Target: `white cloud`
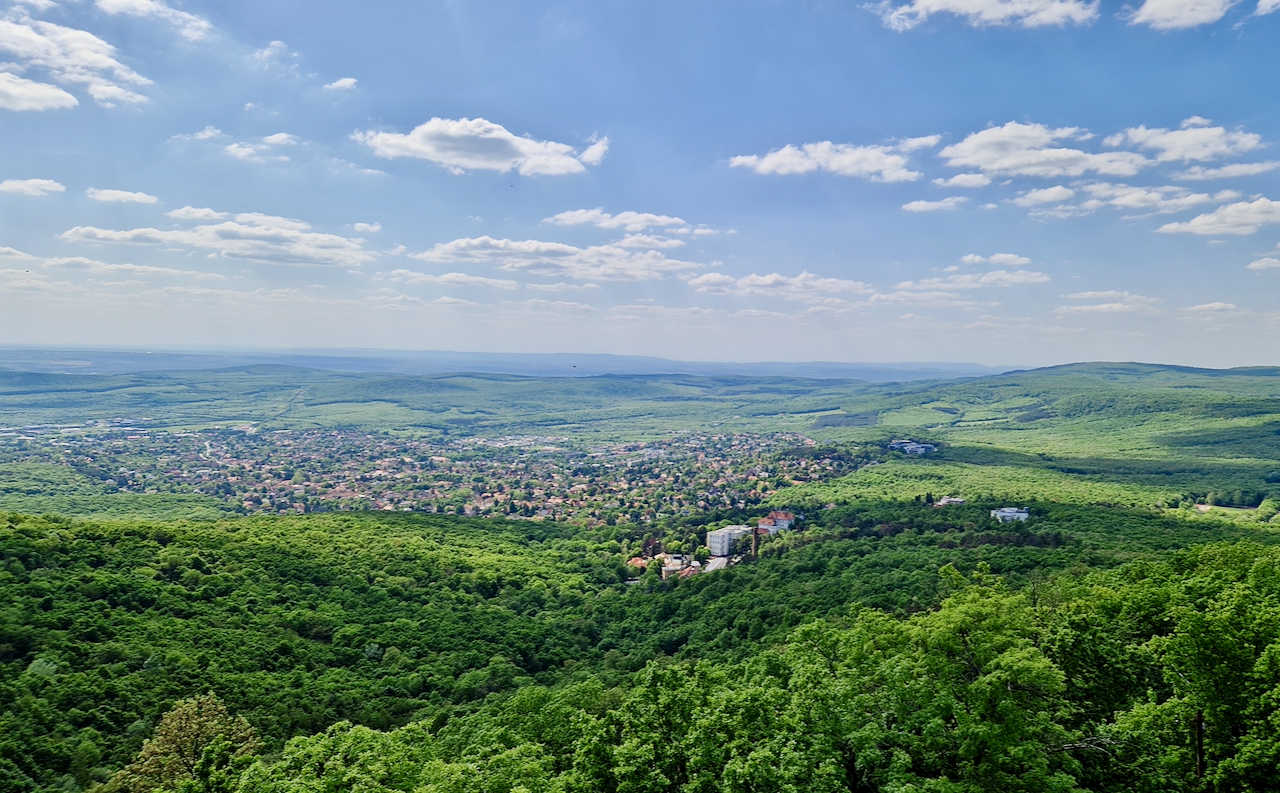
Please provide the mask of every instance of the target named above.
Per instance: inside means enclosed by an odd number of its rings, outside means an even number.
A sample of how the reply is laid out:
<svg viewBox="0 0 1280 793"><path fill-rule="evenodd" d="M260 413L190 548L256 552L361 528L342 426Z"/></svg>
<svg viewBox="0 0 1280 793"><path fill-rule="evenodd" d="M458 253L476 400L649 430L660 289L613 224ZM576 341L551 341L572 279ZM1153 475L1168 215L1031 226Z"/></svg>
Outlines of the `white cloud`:
<svg viewBox="0 0 1280 793"><path fill-rule="evenodd" d="M1255 13L1258 16L1266 15L1274 12L1280 8L1280 0L1259 0Z"/></svg>
<svg viewBox="0 0 1280 793"><path fill-rule="evenodd" d="M480 305L473 301L444 296L431 301L434 304L446 306L457 307L467 306L472 307Z"/></svg>
<svg viewBox="0 0 1280 793"><path fill-rule="evenodd" d="M268 159L276 161L288 161L290 157L282 155L264 156L271 153L276 146L292 146L297 144L297 138L290 134L281 132L266 136L257 144L239 142L230 144L223 149L234 158L252 162L264 162Z"/></svg>
<svg viewBox="0 0 1280 793"><path fill-rule="evenodd" d="M171 137L170 140L206 140L221 136L223 131L211 125L207 125L204 129L198 132L190 134L178 134Z"/></svg>
<svg viewBox="0 0 1280 793"><path fill-rule="evenodd" d="M963 289L974 289L990 287L1005 287L1050 282L1048 274L1025 270L996 270L981 274L959 274L941 278L932 278L919 281L904 281L894 287L899 290L908 291L924 290L929 291Z"/></svg>
<svg viewBox="0 0 1280 793"><path fill-rule="evenodd" d="M946 210L953 210L957 208L963 203L969 200L968 197L960 196L952 196L936 201L915 200L902 205L902 209L911 212L924 212Z"/></svg>
<svg viewBox="0 0 1280 793"><path fill-rule="evenodd" d="M1158 30L1164 30L1190 28L1219 21L1230 8L1237 4L1240 0L1146 0L1143 4L1130 18L1130 24L1144 24Z"/></svg>
<svg viewBox="0 0 1280 793"><path fill-rule="evenodd" d="M44 70L54 82L82 86L98 104L109 107L119 103L141 103L149 100L127 88L123 84L139 86L152 83L115 59L115 47L88 32L30 18L22 11L13 16L0 20L0 51L6 51L18 57L24 67ZM49 107L67 107L73 104L49 91L52 85L39 90L7 79L3 82L10 92L17 90L19 99L25 96L28 102L33 96L42 97Z"/></svg>
<svg viewBox="0 0 1280 793"><path fill-rule="evenodd" d="M220 220L228 217L228 213L220 212L207 208L198 208L190 206L186 206L166 213L168 217L180 220Z"/></svg>
<svg viewBox="0 0 1280 793"><path fill-rule="evenodd" d="M356 78L349 77L345 77L323 86L324 89L331 90L350 90L355 88L358 82Z"/></svg>
<svg viewBox="0 0 1280 793"><path fill-rule="evenodd" d="M1269 257L1265 257L1248 264L1247 269L1258 271L1268 269L1280 269L1280 259Z"/></svg>
<svg viewBox="0 0 1280 793"><path fill-rule="evenodd" d="M708 273L691 279L687 282L700 293L766 297L790 301L800 301L810 303L840 303L847 302L836 295L868 294L874 291L866 284L858 281L821 277L806 271L797 276L790 277L775 273L764 275L753 274L738 278L719 273Z"/></svg>
<svg viewBox="0 0 1280 793"><path fill-rule="evenodd" d="M1055 142L1064 139L1081 139L1081 130L1076 127L1052 129L1040 124L1010 122L1002 126L989 128L969 135L958 143L943 148L940 153L950 167L977 169L988 174L1018 175L1044 177L1079 176L1090 171L1107 175L1130 176L1151 162L1146 158L1134 152L1089 153L1078 149L1053 146Z"/></svg>
<svg viewBox="0 0 1280 793"><path fill-rule="evenodd" d="M1033 206L1048 203L1057 203L1066 201L1074 197L1076 191L1061 185L1027 191L1012 201L1018 206Z"/></svg>
<svg viewBox="0 0 1280 793"><path fill-rule="evenodd" d="M1229 312L1237 310L1237 306L1235 304L1223 302L1212 302L1189 307L1185 310L1196 312L1209 312L1213 313L1224 312Z"/></svg>
<svg viewBox="0 0 1280 793"><path fill-rule="evenodd" d="M930 15L946 13L966 18L973 26L1016 24L1029 28L1053 25L1085 24L1098 18L1098 3L1075 0L914 0L902 5L893 5L890 0L886 0L873 7L879 12L885 25L893 30L904 31L915 27L927 20Z"/></svg>
<svg viewBox="0 0 1280 793"><path fill-rule="evenodd" d="M926 148L933 148L939 144L943 136L935 134L936 135L923 136L905 139L897 143L896 148L901 151L908 152Z"/></svg>
<svg viewBox="0 0 1280 793"><path fill-rule="evenodd" d="M1197 117L1193 117L1182 124L1183 128L1176 130L1160 128L1148 129L1144 126L1127 129L1105 139L1104 144L1111 146L1119 146L1126 142L1145 148L1158 150L1156 158L1159 162L1179 161L1184 162L1213 160L1249 152L1261 146L1261 135L1228 130L1221 126L1209 127L1196 122L1206 121ZM1195 4L1204 0L1193 0Z"/></svg>
<svg viewBox="0 0 1280 793"><path fill-rule="evenodd" d="M960 261L965 264L970 265L976 265L986 263L1002 266L1022 266L1030 263L1031 259L1027 257L1008 253L996 253L989 257L985 257L975 254L969 254L961 257Z"/></svg>
<svg viewBox="0 0 1280 793"><path fill-rule="evenodd" d="M1081 187L1084 191L1094 198L1115 208L1157 214L1166 214L1182 211L1198 205L1214 201L1216 197L1201 193L1192 193L1186 189L1172 186L1152 187L1136 187L1123 184L1095 183ZM1221 200L1228 200L1239 196L1233 193L1219 194Z"/></svg>
<svg viewBox="0 0 1280 793"><path fill-rule="evenodd" d="M80 225L63 233L60 238L70 242L90 242L147 245L165 245L209 251L226 258L241 259L270 264L356 267L376 257L364 250L360 242L336 235L310 231L310 225L302 221L255 213L242 213L229 220L201 225L181 230L161 230L150 228L127 230L112 230Z"/></svg>
<svg viewBox="0 0 1280 793"><path fill-rule="evenodd" d="M1156 298L1111 290L1105 291L1089 291L1065 295L1067 299L1084 300L1108 299L1113 302L1093 304L1062 306L1054 310L1057 315L1076 314L1105 314L1150 313L1154 311L1153 306L1160 301Z"/></svg>
<svg viewBox="0 0 1280 793"><path fill-rule="evenodd" d="M984 187L991 184L992 180L984 174L976 173L961 173L947 179L939 178L932 180L933 184L943 187L962 188L977 188Z"/></svg>
<svg viewBox="0 0 1280 793"><path fill-rule="evenodd" d="M1227 178L1232 178L1255 175L1268 172L1280 167L1280 161L1266 161L1257 163L1245 163L1231 164L1215 168L1206 168L1202 166L1195 166L1173 174L1174 178L1189 181L1202 181Z"/></svg>
<svg viewBox="0 0 1280 793"><path fill-rule="evenodd" d="M607 139L596 142L578 157L573 147L560 143L516 136L500 125L481 118L457 120L434 118L406 134L367 131L354 133L353 139L370 147L376 155L386 158L409 157L435 162L459 174L469 170L492 170L504 173L514 169L523 175L565 175L585 172L584 163L597 165L607 150Z"/></svg>
<svg viewBox="0 0 1280 793"><path fill-rule="evenodd" d="M1192 233L1202 235L1246 235L1256 233L1262 225L1280 223L1280 202L1261 197L1251 202L1241 202L1225 205L1210 213L1200 215L1187 222L1165 224L1157 230L1162 233Z"/></svg>
<svg viewBox="0 0 1280 793"><path fill-rule="evenodd" d="M358 232L365 233L375 233L380 232L382 227L380 223L374 222L376 223L357 223L353 224L353 229Z"/></svg>
<svg viewBox="0 0 1280 793"><path fill-rule="evenodd" d="M265 69L278 64L278 60L280 56L290 54L288 47L283 41L277 40L272 40L265 48L255 51L250 57L251 62L258 68Z"/></svg>
<svg viewBox="0 0 1280 793"><path fill-rule="evenodd" d="M591 143L578 158L583 164L595 166L602 162L609 149L610 142L608 136L598 139L593 139Z"/></svg>
<svg viewBox="0 0 1280 793"><path fill-rule="evenodd" d="M620 247L629 248L662 249L669 249L683 246L687 243L682 240L643 234L630 234L614 244Z"/></svg>
<svg viewBox="0 0 1280 793"><path fill-rule="evenodd" d="M421 273L404 269L395 269L388 274L391 280L411 284L435 284L449 286L486 286L506 290L515 290L519 286L516 281L503 279L496 279L454 272L441 275L436 275Z"/></svg>
<svg viewBox="0 0 1280 793"><path fill-rule="evenodd" d="M121 14L139 17L151 17L160 19L175 26L183 38L194 41L206 38L213 27L208 21L196 15L171 8L158 0L96 0L96 7L109 14Z"/></svg>
<svg viewBox="0 0 1280 793"><path fill-rule="evenodd" d="M550 292L579 291L590 291L600 289L599 285L593 283L577 284L572 284L560 282L552 284L528 283L524 285L527 290Z"/></svg>
<svg viewBox="0 0 1280 793"><path fill-rule="evenodd" d="M83 271L95 274L114 274L138 277L160 276L175 277L190 277L200 280L226 280L223 275L198 271L187 271L170 268L130 264L110 264L82 257L49 258L42 263L44 267L53 269Z"/></svg>
<svg viewBox="0 0 1280 793"><path fill-rule="evenodd" d="M730 167L746 167L759 174L775 174L784 175L805 173L821 170L841 175L863 177L872 181L892 183L917 180L922 174L908 168L908 158L899 152L899 147L877 145L859 146L824 141L797 146L789 144L763 156L753 155L736 156L730 159Z"/></svg>
<svg viewBox="0 0 1280 793"><path fill-rule="evenodd" d="M416 254L411 258L440 263L460 262L495 265L504 270L516 272L523 271L550 277L565 277L582 280L606 280L629 281L654 280L663 278L666 274L700 268L699 264L671 259L657 251L632 251L613 245L580 248L566 244L533 240L516 241L483 236L476 238L465 238L438 244L424 253Z"/></svg>
<svg viewBox="0 0 1280 793"><path fill-rule="evenodd" d="M60 193L65 191L65 186L55 181L46 179L33 179L17 180L11 179L0 182L0 192L34 196L43 196L55 192Z"/></svg>
<svg viewBox="0 0 1280 793"><path fill-rule="evenodd" d="M40 111L73 107L80 103L73 95L53 85L34 81L6 72L0 72L0 108L15 111Z"/></svg>
<svg viewBox="0 0 1280 793"><path fill-rule="evenodd" d="M614 215L607 213L601 208L565 211L544 219L543 222L564 226L591 225L604 229L622 229L628 232L641 232L653 227L685 226L687 222L677 217L630 211L621 212Z"/></svg>
<svg viewBox="0 0 1280 793"><path fill-rule="evenodd" d="M110 189L87 188L86 195L91 199L102 202L127 203L153 204L159 201L157 197L144 193Z"/></svg>
<svg viewBox="0 0 1280 793"><path fill-rule="evenodd" d="M527 308L554 311L596 311L597 309L589 305L581 303L568 301L551 301L535 298L522 301L506 301L508 305L522 306Z"/></svg>

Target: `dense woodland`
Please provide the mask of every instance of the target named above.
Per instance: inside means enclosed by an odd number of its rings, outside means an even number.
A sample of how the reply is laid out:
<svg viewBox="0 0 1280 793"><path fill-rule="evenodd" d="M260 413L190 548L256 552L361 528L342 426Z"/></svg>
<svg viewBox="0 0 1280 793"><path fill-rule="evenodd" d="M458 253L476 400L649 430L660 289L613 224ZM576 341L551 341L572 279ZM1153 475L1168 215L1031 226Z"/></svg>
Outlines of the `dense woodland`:
<svg viewBox="0 0 1280 793"><path fill-rule="evenodd" d="M1280 429L1270 370L1227 383L1199 371L1087 368L947 384L845 388L842 415L876 417L873 424L833 420L808 455L846 448L859 465L778 488L764 504L716 505L646 521L505 520L378 510L264 517L232 515L182 494L84 493L73 469L25 468L24 505L48 498L48 514L0 513L0 792L250 792L835 791L899 793L1005 791L1280 791ZM753 520L776 506L802 514L795 530L762 539L758 554L721 571L668 580L626 563L637 555L694 551L711 527ZM885 440L907 434L939 445L925 460L889 452ZM682 413L664 406L663 425L703 421L706 390ZM997 523L988 513L1012 502L1030 509L1027 523ZM687 385L670 380L649 396L665 399ZM944 494L967 500L941 509L929 505ZM66 398L93 403L82 389Z"/></svg>

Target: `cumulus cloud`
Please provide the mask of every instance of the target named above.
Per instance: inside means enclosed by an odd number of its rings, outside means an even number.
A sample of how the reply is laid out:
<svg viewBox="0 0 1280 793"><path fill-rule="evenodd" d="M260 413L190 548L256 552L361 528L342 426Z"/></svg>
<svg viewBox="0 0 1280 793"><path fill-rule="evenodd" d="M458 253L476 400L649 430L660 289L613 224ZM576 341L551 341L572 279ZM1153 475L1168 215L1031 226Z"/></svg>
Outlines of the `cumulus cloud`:
<svg viewBox="0 0 1280 793"><path fill-rule="evenodd" d="M33 68L43 71L55 82L83 87L98 104L109 107L119 103L135 104L149 101L126 86L148 86L151 82L116 60L114 47L89 32L32 19L20 10L15 15L0 20L0 51L9 52L18 58L24 68ZM68 107L75 104L49 90L55 87L15 83L13 77L4 79L0 93L9 94L16 90L19 101L43 101L47 105L19 109L49 109L55 107Z"/></svg>
<svg viewBox="0 0 1280 793"><path fill-rule="evenodd" d="M86 226L75 227L62 234L61 238L69 242L87 242L144 245L162 245L208 251L225 258L240 259L269 264L357 267L375 257L363 249L360 241L331 234L310 231L310 225L302 221L255 213L242 213L229 220L199 225L189 229L165 230L146 228L127 230L112 230ZM202 212L189 207L169 215L180 218Z"/></svg>
<svg viewBox="0 0 1280 793"><path fill-rule="evenodd" d="M1086 24L1098 18L1098 3L1078 0L912 0L897 6L888 0L873 7L878 11L885 25L893 30L904 31L922 24L933 14L949 14L965 18L974 26L1017 25L1028 28L1053 25Z"/></svg>
<svg viewBox="0 0 1280 793"><path fill-rule="evenodd" d="M506 301L507 305L520 306L529 309L534 309L546 311L596 311L596 308L587 304L569 301L552 301L536 298L532 298L522 301Z"/></svg>
<svg viewBox="0 0 1280 793"><path fill-rule="evenodd" d="M753 274L738 278L719 273L709 273L690 279L687 283L700 293L769 297L782 300L812 303L846 302L837 295L848 295L868 294L874 291L869 285L858 281L823 277L805 271L797 276L791 277L775 273L764 275Z"/></svg>
<svg viewBox="0 0 1280 793"><path fill-rule="evenodd" d="M1269 257L1265 257L1249 263L1247 269L1256 271L1270 269L1280 269L1280 259Z"/></svg>
<svg viewBox="0 0 1280 793"><path fill-rule="evenodd" d="M943 148L940 153L950 167L975 169L990 174L1048 177L1080 176L1088 172L1129 177L1151 162L1140 154L1132 152L1091 153L1078 149L1053 145L1059 140L1082 138L1082 133L1079 127L1050 128L1040 124L1009 122L1002 126L989 128L969 135L960 142Z"/></svg>
<svg viewBox="0 0 1280 793"><path fill-rule="evenodd" d="M80 103L73 95L54 85L34 81L6 72L0 72L0 108L15 111L40 111L73 107Z"/></svg>
<svg viewBox="0 0 1280 793"><path fill-rule="evenodd" d="M963 203L969 200L966 196L952 196L937 201L915 200L902 205L902 209L911 212L923 212L953 210L957 208Z"/></svg>
<svg viewBox="0 0 1280 793"><path fill-rule="evenodd" d="M665 249L681 247L686 244L683 240L644 234L630 234L614 244L620 247L631 248Z"/></svg>
<svg viewBox="0 0 1280 793"><path fill-rule="evenodd" d="M324 89L341 91L342 90L351 90L355 88L358 82L356 78L350 77L345 77L323 86Z"/></svg>
<svg viewBox="0 0 1280 793"><path fill-rule="evenodd" d="M166 214L168 217L179 220L220 220L229 216L229 213L219 212L209 208L198 208L190 206L186 206L179 209L172 210Z"/></svg>
<svg viewBox="0 0 1280 793"><path fill-rule="evenodd" d="M238 142L227 145L224 150L230 155L238 159L253 162L264 162L268 160L281 161L289 161L289 156L272 153L276 147L296 145L298 141L296 137L288 133L281 132L263 137L260 143L252 143Z"/></svg>
<svg viewBox="0 0 1280 793"><path fill-rule="evenodd" d="M976 254L969 254L961 257L960 261L967 265L977 265L987 263L1002 266L1022 266L1030 263L1031 259L1027 257L1009 253L995 253L988 257L984 257Z"/></svg>
<svg viewBox="0 0 1280 793"><path fill-rule="evenodd" d="M141 192L132 192L120 190L89 188L85 191L88 198L102 202L152 204L158 201L157 197Z"/></svg>
<svg viewBox="0 0 1280 793"><path fill-rule="evenodd" d="M531 273L544 276L591 280L637 281L663 279L667 274L701 268L699 264L671 259L657 250L635 251L612 245L581 248L561 243L532 240L516 241L483 236L476 238L465 238L438 244L426 252L412 255L416 259L439 263L470 263L495 265L506 271Z"/></svg>
<svg viewBox="0 0 1280 793"><path fill-rule="evenodd" d="M1005 287L1050 282L1050 277L1044 273L1025 270L996 270L985 273L958 274L942 278L933 278L916 281L905 281L896 285L896 289L906 291L931 291L960 289L964 290L991 287Z"/></svg>
<svg viewBox="0 0 1280 793"><path fill-rule="evenodd" d="M822 170L840 175L866 178L872 181L891 183L917 180L922 174L908 167L908 159L902 152L912 150L898 146L837 144L825 141L797 146L789 144L764 155L744 155L731 158L730 167L747 167L756 173L785 175L806 173Z"/></svg>
<svg viewBox="0 0 1280 793"><path fill-rule="evenodd" d="M584 163L594 165L600 162L608 148L607 138L597 141L579 156L572 146L551 141L540 141L527 137L518 137L500 125L482 118L457 120L433 118L407 134L367 131L354 133L353 139L369 147L376 155L386 158L410 157L435 162L458 174L471 170L491 170L505 173L514 169L522 175L562 175L585 172Z"/></svg>
<svg viewBox="0 0 1280 793"><path fill-rule="evenodd" d="M1202 162L1242 154L1258 148L1261 144L1261 135L1239 131L1229 131L1221 126L1206 126L1207 120L1197 117L1193 117L1183 122L1182 128L1175 130L1160 128L1149 129L1144 126L1128 129L1106 138L1103 142L1109 146L1118 146L1127 143L1157 151L1156 159L1160 162L1180 161L1185 162L1197 161Z"/></svg>
<svg viewBox="0 0 1280 793"><path fill-rule="evenodd" d="M221 136L223 131L211 125L207 125L204 129L195 133L187 134L178 134L171 137L170 140L206 140Z"/></svg>
<svg viewBox="0 0 1280 793"><path fill-rule="evenodd" d="M62 270L80 271L100 275L124 275L134 277L164 276L169 277L190 277L199 280L226 280L223 275L198 271L187 271L171 268L129 264L111 264L82 257L49 258L43 262L43 267Z"/></svg>
<svg viewBox="0 0 1280 793"><path fill-rule="evenodd" d="M353 224L353 229L358 232L365 233L376 233L381 231L381 224L376 222L374 223L358 223Z"/></svg>
<svg viewBox="0 0 1280 793"><path fill-rule="evenodd" d="M280 66L279 60L282 56L290 54L288 47L283 41L273 40L265 47L252 53L250 57L251 62L256 68L265 69Z"/></svg>
<svg viewBox="0 0 1280 793"><path fill-rule="evenodd" d="M1130 24L1144 24L1158 30L1185 29L1215 22L1221 19L1231 7L1237 4L1240 0L1146 0L1143 4L1130 18Z"/></svg>
<svg viewBox="0 0 1280 793"><path fill-rule="evenodd" d="M933 184L943 187L964 188L978 188L990 185L992 180L984 174L976 173L961 173L947 179L939 178L932 180Z"/></svg>
<svg viewBox="0 0 1280 793"><path fill-rule="evenodd" d="M1202 181L1250 176L1268 172L1280 167L1280 161L1265 161L1257 163L1245 163L1231 164L1215 168L1207 168L1203 166L1195 166L1173 174L1175 179L1190 181Z"/></svg>
<svg viewBox="0 0 1280 793"><path fill-rule="evenodd" d="M1112 290L1105 291L1089 291L1065 295L1066 299L1081 300L1109 300L1110 302L1061 306L1054 310L1057 315L1078 314L1109 314L1152 313L1154 304L1161 302L1156 298Z"/></svg>
<svg viewBox="0 0 1280 793"><path fill-rule="evenodd" d="M626 211L615 214L608 214L601 208L565 211L544 219L543 222L564 226L591 225L604 229L620 229L630 232L641 232L653 227L687 226L687 222L677 217L630 211Z"/></svg>
<svg viewBox="0 0 1280 793"><path fill-rule="evenodd" d="M1183 188L1171 186L1151 187L1136 187L1123 184L1095 183L1082 187L1087 194L1115 208L1154 214L1167 214L1181 211L1216 200L1229 200L1240 197L1238 193L1228 191L1212 196L1202 193L1193 193Z"/></svg>
<svg viewBox="0 0 1280 793"><path fill-rule="evenodd" d="M560 282L551 284L531 283L527 283L524 285L527 290L550 292L581 291L590 291L600 289L599 285L593 283L577 284L572 284Z"/></svg>
<svg viewBox="0 0 1280 793"><path fill-rule="evenodd" d="M192 41L199 40L207 37L213 28L207 20L193 14L172 8L159 0L96 0L96 7L109 14L122 14L131 16L156 18L169 23L176 27L182 37Z"/></svg>
<svg viewBox="0 0 1280 793"><path fill-rule="evenodd" d="M1274 223L1280 223L1280 202L1261 197L1249 202L1238 202L1219 207L1214 212L1200 215L1186 222L1167 223L1157 230L1162 233L1192 233L1202 235L1249 235L1257 232L1261 226Z"/></svg>
<svg viewBox="0 0 1280 793"><path fill-rule="evenodd" d="M11 179L0 182L0 192L34 196L43 196L52 193L60 193L65 191L65 186L53 180L43 179L33 179L17 180Z"/></svg>
<svg viewBox="0 0 1280 793"><path fill-rule="evenodd" d="M1066 201L1074 197L1076 191L1061 185L1028 191L1013 199L1013 203L1020 206L1034 206L1049 203L1058 203Z"/></svg>
<svg viewBox="0 0 1280 793"><path fill-rule="evenodd" d="M1186 311L1199 312L1218 313L1235 311L1238 307L1234 304L1225 302L1212 302L1188 307Z"/></svg>
<svg viewBox="0 0 1280 793"><path fill-rule="evenodd" d="M507 290L514 290L518 288L518 284L515 280L497 279L484 277L455 272L436 275L422 273L405 269L397 269L390 272L388 276L391 280L411 284L431 284L468 287L473 286L484 286Z"/></svg>

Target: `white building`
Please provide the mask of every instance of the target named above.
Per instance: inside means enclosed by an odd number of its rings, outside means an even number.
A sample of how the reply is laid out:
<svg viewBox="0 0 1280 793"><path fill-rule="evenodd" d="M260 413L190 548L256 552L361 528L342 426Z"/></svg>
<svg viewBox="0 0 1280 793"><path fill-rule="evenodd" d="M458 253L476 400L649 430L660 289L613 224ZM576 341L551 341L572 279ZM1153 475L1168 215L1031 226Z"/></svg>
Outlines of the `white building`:
<svg viewBox="0 0 1280 793"><path fill-rule="evenodd" d="M1024 508L1008 507L1002 508L990 511L990 515L998 521L1002 523L1010 521L1026 521L1029 517L1029 510Z"/></svg>
<svg viewBox="0 0 1280 793"><path fill-rule="evenodd" d="M751 527L743 525L732 525L708 532L706 544L712 556L721 557L730 556L734 542L741 537L750 535L754 531Z"/></svg>

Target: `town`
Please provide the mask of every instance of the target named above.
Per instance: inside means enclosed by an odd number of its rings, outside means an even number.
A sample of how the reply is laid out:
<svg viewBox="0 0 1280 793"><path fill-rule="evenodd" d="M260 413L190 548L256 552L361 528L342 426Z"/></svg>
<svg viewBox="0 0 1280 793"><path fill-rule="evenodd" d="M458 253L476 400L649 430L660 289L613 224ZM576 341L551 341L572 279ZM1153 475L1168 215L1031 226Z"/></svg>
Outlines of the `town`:
<svg viewBox="0 0 1280 793"><path fill-rule="evenodd" d="M571 521L585 526L646 523L721 510L745 510L757 507L777 491L794 484L839 477L876 462L886 449L868 445L820 444L802 435L783 433L770 435L678 433L658 440L587 444L565 437L521 436L438 441L340 430L256 431L252 428L167 432L108 423L92 426L47 426L0 430L0 462L54 463L80 474L103 492L203 494L250 515L357 510L410 511L530 520Z"/></svg>

